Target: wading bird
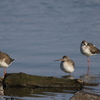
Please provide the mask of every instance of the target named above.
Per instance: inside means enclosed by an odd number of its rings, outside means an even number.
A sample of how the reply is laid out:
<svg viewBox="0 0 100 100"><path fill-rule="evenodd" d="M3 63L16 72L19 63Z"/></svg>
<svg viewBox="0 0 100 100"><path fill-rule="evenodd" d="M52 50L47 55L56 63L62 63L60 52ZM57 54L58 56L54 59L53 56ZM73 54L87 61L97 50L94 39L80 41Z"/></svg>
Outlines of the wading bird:
<svg viewBox="0 0 100 100"><path fill-rule="evenodd" d="M89 56L95 55L100 53L100 51L96 46L91 43L86 42L88 41L83 40L81 43L80 48L81 53L86 56L87 56L88 66L88 72L90 68L90 60Z"/></svg>
<svg viewBox="0 0 100 100"><path fill-rule="evenodd" d="M7 54L0 51L0 67L3 68L4 68L4 76L6 73L6 68L15 60L11 58L9 58L11 57Z"/></svg>
<svg viewBox="0 0 100 100"><path fill-rule="evenodd" d="M61 61L60 66L61 70L65 72L70 74L74 71L75 65L73 60L72 60L67 56L63 56L62 59L54 60L57 61Z"/></svg>

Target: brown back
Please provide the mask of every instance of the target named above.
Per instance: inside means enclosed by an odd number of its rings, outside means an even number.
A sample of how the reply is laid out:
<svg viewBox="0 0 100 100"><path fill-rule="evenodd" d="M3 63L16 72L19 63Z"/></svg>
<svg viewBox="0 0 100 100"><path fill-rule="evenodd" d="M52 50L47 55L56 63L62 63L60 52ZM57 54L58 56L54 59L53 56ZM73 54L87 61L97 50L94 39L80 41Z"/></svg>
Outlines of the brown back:
<svg viewBox="0 0 100 100"><path fill-rule="evenodd" d="M15 60L11 58L9 58L11 57L7 54L0 51L0 59L1 59L5 58L5 62L8 64L9 64Z"/></svg>

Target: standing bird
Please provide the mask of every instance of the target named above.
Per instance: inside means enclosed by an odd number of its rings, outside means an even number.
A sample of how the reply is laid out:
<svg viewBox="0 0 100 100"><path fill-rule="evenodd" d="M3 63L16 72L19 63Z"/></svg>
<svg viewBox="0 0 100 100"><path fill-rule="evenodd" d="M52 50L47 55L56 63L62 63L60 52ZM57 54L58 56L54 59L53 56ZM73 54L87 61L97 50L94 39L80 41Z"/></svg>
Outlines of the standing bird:
<svg viewBox="0 0 100 100"><path fill-rule="evenodd" d="M83 40L80 46L80 50L83 55L87 56L88 66L88 70L89 72L90 62L89 56L95 55L99 53L100 53L100 51L96 46L91 43L89 43L84 40Z"/></svg>
<svg viewBox="0 0 100 100"><path fill-rule="evenodd" d="M6 68L15 60L11 58L9 58L11 57L7 54L0 51L0 67L3 68L4 68L4 76L6 73Z"/></svg>
<svg viewBox="0 0 100 100"><path fill-rule="evenodd" d="M60 64L60 66L61 70L65 72L70 74L71 73L74 71L75 65L73 60L72 60L67 56L63 56L62 59L56 60L54 61L62 61Z"/></svg>

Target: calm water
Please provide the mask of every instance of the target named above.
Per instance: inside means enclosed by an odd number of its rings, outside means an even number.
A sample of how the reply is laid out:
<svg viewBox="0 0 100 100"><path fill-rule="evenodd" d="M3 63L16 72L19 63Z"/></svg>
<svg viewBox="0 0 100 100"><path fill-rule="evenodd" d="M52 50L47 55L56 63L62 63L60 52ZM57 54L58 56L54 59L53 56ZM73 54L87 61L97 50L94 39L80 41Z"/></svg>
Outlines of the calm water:
<svg viewBox="0 0 100 100"><path fill-rule="evenodd" d="M91 58L91 62L90 77L85 77L85 75L87 71L87 61L86 57L81 54L80 51L80 44L82 40L86 40L94 44L99 48L100 48L100 1L98 0L28 0L4 0L0 0L0 50L7 53L13 58L15 59L15 61L12 65L7 68L7 73L22 72L33 75L62 77L62 76L68 75L59 69L60 62L54 62L54 60L61 58L65 55L69 56L75 63L75 70L72 74L74 78L82 78L86 81L90 81L100 83L100 55L98 55L90 57ZM72 96L75 91L68 92L67 90L56 91L50 90L52 91L46 90L41 90L42 92L41 93L35 92L37 93L31 92L29 90L28 95L23 94L23 96L12 92L12 94L2 94L5 95L0 97L9 97L11 95L17 98L22 99L39 100L37 99L46 100L68 100ZM0 76L3 76L3 68L1 68L0 71ZM100 91L96 86L95 90L98 92Z"/></svg>

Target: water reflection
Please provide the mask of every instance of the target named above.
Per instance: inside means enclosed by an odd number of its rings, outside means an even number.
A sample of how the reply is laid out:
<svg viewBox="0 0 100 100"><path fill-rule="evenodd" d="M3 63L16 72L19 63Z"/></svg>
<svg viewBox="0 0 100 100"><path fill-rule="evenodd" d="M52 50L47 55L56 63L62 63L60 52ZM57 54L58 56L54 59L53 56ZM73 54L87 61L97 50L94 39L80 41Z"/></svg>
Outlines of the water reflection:
<svg viewBox="0 0 100 100"><path fill-rule="evenodd" d="M48 95L51 96L56 96L58 92L59 93L72 93L72 94L76 92L74 91L64 91L64 90L60 88L61 89L57 88L37 88L33 89L25 88L17 88L13 87L11 88L10 86L9 88L5 88L4 90L4 94L8 96L12 96L25 97L23 96L28 97L43 97ZM55 94L54 95L54 93L55 93Z"/></svg>
<svg viewBox="0 0 100 100"><path fill-rule="evenodd" d="M0 95L4 95L3 85L0 83Z"/></svg>
<svg viewBox="0 0 100 100"><path fill-rule="evenodd" d="M3 100L5 100L5 99L8 100L23 100L24 97L29 99L26 100L29 100L31 96L32 99L32 97L37 98L52 98L50 99L55 100L55 97L57 99L59 94L59 97L60 95L62 99L63 98L67 98L66 97L69 98L73 95L76 91L68 90L64 90L60 88L61 89L57 88L37 88L33 89L29 88L31 89L27 88L22 88L8 87L9 88L4 88L4 92L5 93L1 94L0 95L2 95L1 98L3 98ZM69 96L70 93L70 97ZM65 96L63 97L62 96Z"/></svg>
<svg viewBox="0 0 100 100"><path fill-rule="evenodd" d="M48 97L57 97L59 95L63 95L61 94L66 95L72 94L72 95L77 91L73 90L69 90L65 88L61 89L63 88L37 88L33 89L31 88L21 88L9 87L3 88L2 84L0 84L0 95L2 95L1 98L4 98L4 100L6 99L5 98L10 100L10 99L14 100L13 99L17 100L21 100L25 97L33 97L38 98L45 97L43 98ZM94 82L100 82L97 80L100 80L100 75L91 75L93 74L89 75L86 74L86 75L79 76L85 81ZM69 79L74 79L74 76L65 75L67 76L62 76L62 78ZM93 89L91 88L88 89L89 91Z"/></svg>
<svg viewBox="0 0 100 100"><path fill-rule="evenodd" d="M87 92L100 95L100 85L99 85L95 87L89 86L90 87L85 87L84 91L85 90Z"/></svg>
<svg viewBox="0 0 100 100"><path fill-rule="evenodd" d="M3 86L0 82L0 96L1 94L3 97L4 94ZM1 98L4 98L2 97L0 97L0 99L1 100Z"/></svg>
<svg viewBox="0 0 100 100"><path fill-rule="evenodd" d="M100 83L100 75L98 74L84 74L86 75L81 75L80 78L84 80L86 82L99 83Z"/></svg>
<svg viewBox="0 0 100 100"><path fill-rule="evenodd" d="M66 76L62 76L61 78L66 79L74 79L74 76L70 75L64 75Z"/></svg>

